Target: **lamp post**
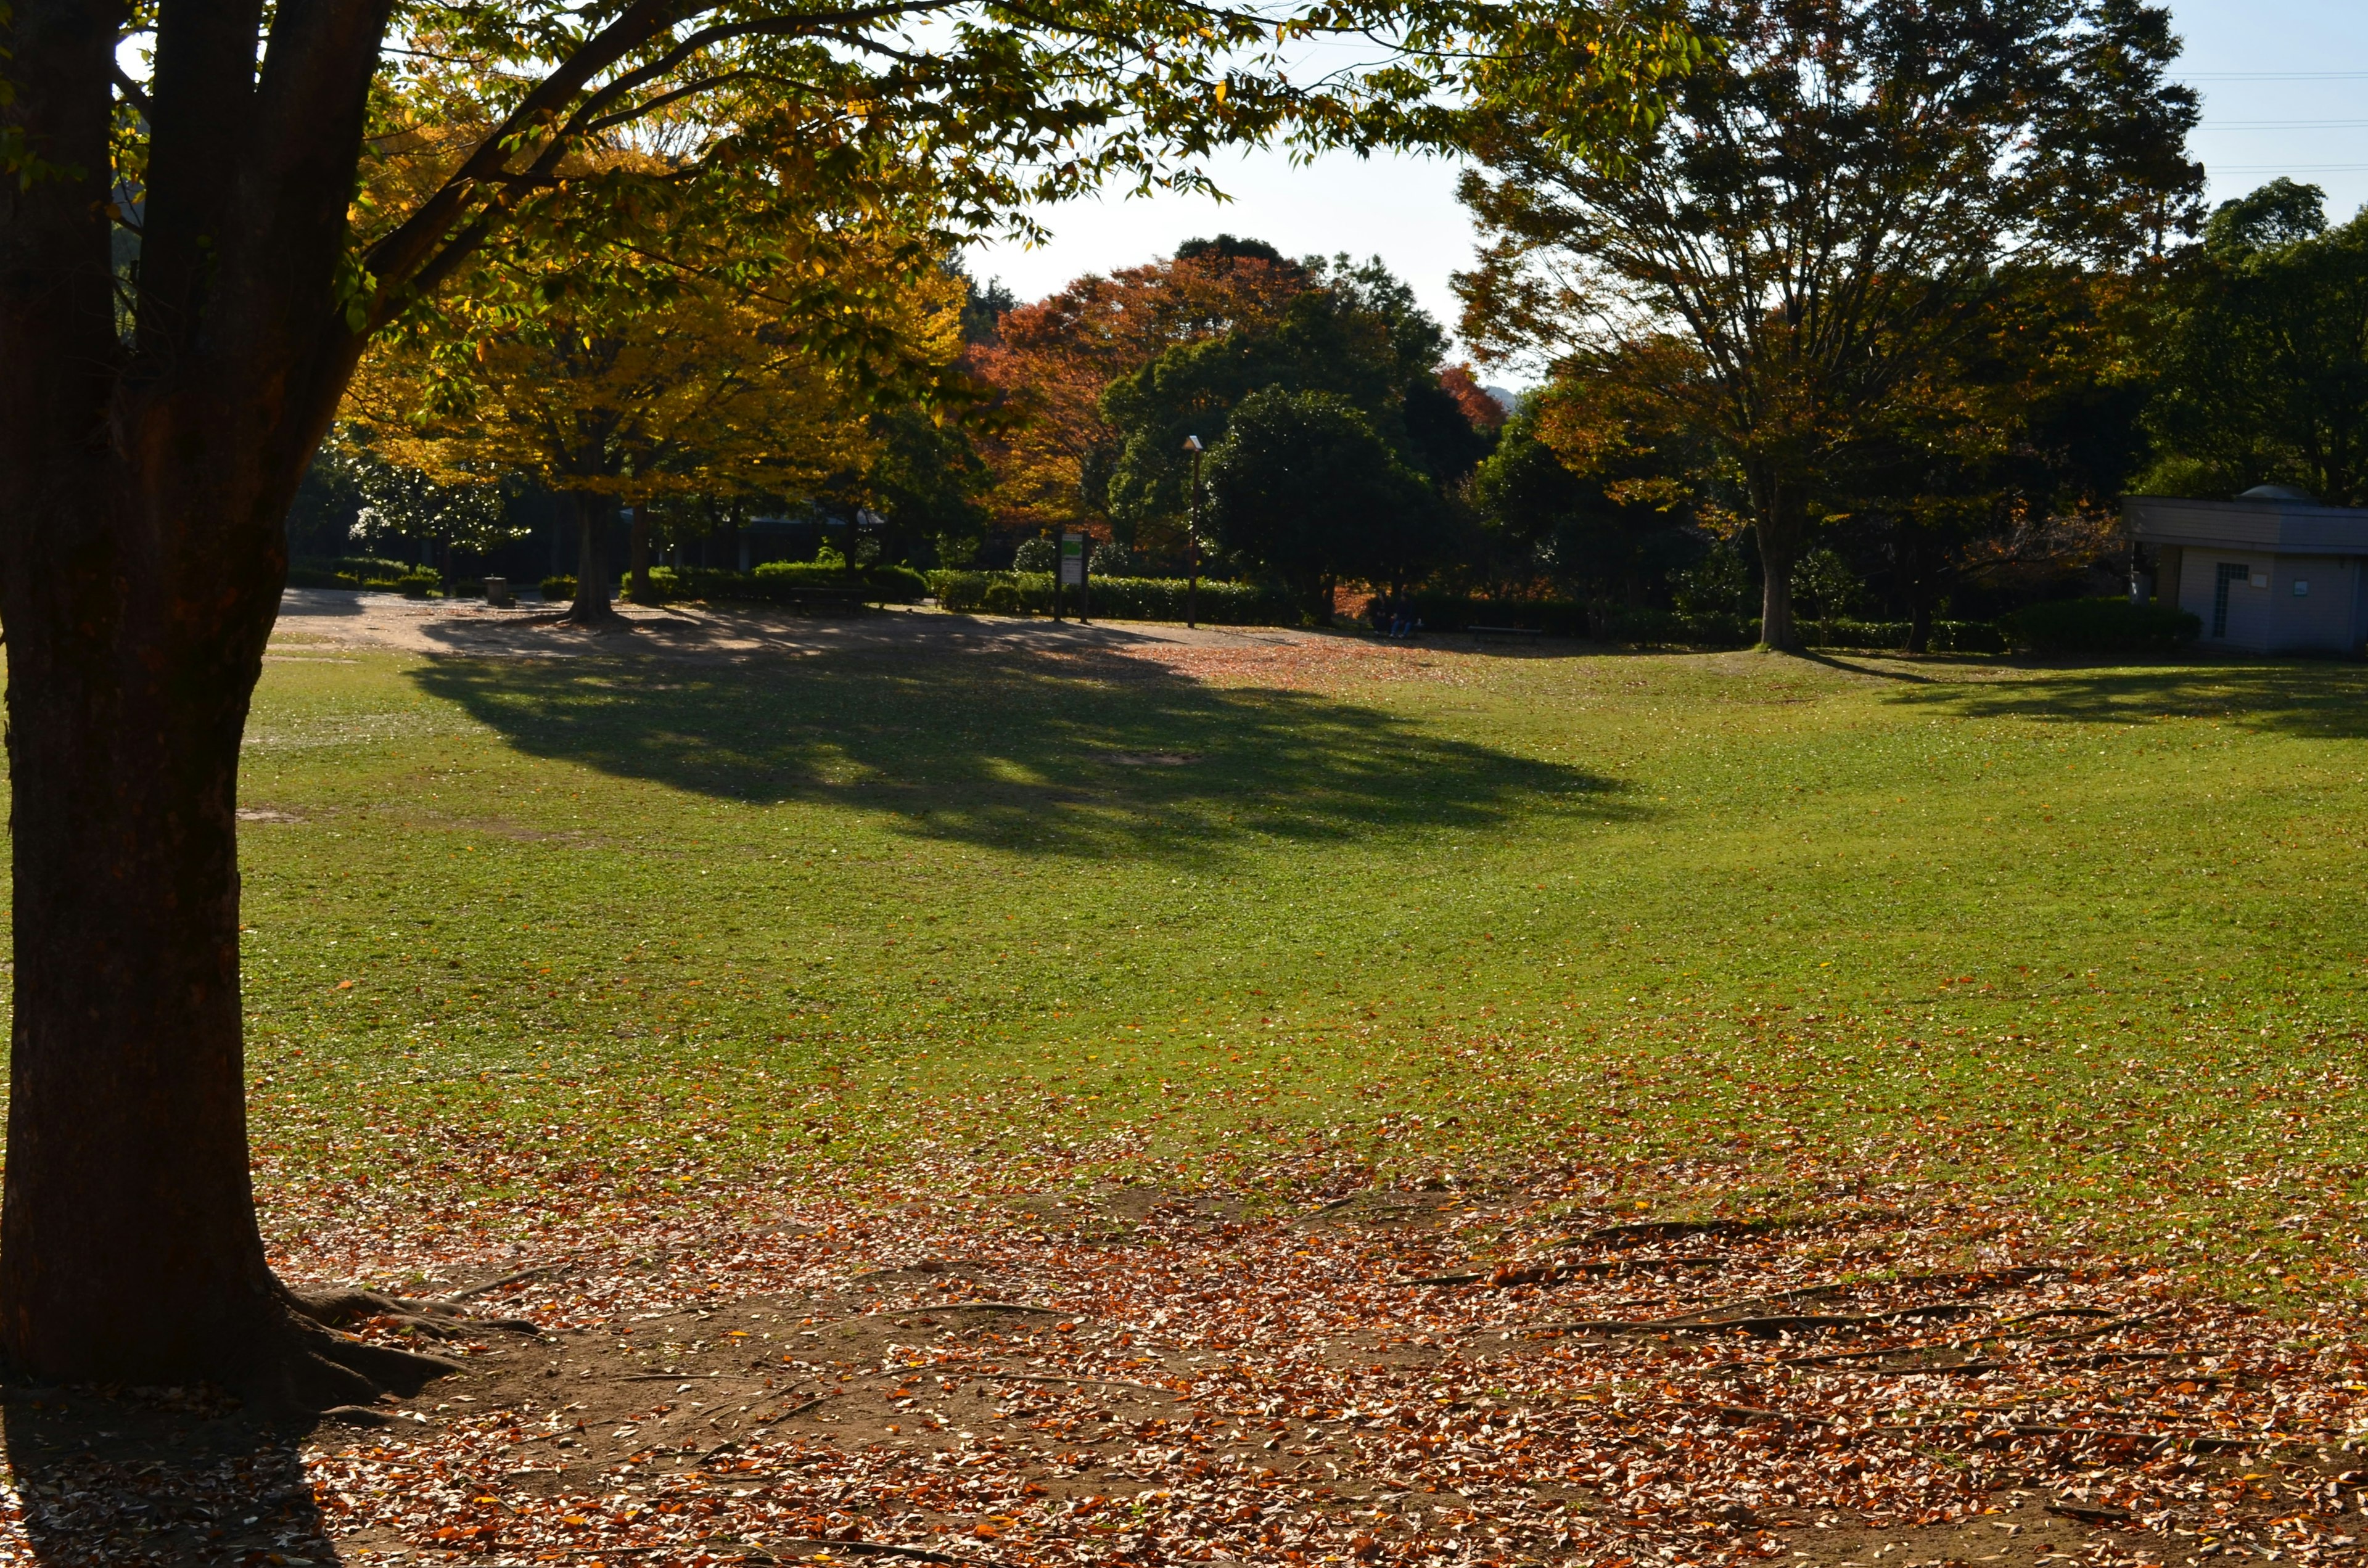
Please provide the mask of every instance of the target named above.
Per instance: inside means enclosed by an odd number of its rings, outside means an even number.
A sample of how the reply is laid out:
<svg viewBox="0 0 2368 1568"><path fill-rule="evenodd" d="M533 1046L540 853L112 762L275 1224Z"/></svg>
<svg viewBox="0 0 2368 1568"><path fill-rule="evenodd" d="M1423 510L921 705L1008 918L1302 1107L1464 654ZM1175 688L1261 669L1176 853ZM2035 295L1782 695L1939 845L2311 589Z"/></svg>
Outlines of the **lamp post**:
<svg viewBox="0 0 2368 1568"><path fill-rule="evenodd" d="M1201 496L1201 463L1202 445L1196 435L1188 435L1184 445L1191 459L1190 493L1188 514L1188 541L1190 564L1188 582L1188 629L1197 629L1197 588L1200 567L1200 550L1198 535L1198 518Z"/></svg>

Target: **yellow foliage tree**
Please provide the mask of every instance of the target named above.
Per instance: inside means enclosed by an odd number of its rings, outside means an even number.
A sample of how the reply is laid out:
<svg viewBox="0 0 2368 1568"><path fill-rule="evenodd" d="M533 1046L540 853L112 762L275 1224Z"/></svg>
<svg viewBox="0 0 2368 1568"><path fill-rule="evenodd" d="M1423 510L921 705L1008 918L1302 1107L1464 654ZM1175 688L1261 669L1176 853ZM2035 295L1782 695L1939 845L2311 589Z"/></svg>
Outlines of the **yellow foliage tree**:
<svg viewBox="0 0 2368 1568"><path fill-rule="evenodd" d="M610 616L600 541L618 506L633 506L636 593L645 593L650 505L686 495L803 501L825 478L867 468L878 447L868 415L888 397L925 396L949 378L962 351L960 281L928 260L924 192L904 211L815 215L803 233L768 234L756 250L729 227L698 220L645 224L655 242L594 269L536 246L484 255L461 285L415 309L361 360L341 409L346 434L382 460L445 483L491 483L520 472L556 493L577 528L579 570L572 619L598 622ZM381 160L372 185L399 190L442 163L450 137L427 120ZM583 159L574 174L591 180L643 160L643 154L614 150Z"/></svg>

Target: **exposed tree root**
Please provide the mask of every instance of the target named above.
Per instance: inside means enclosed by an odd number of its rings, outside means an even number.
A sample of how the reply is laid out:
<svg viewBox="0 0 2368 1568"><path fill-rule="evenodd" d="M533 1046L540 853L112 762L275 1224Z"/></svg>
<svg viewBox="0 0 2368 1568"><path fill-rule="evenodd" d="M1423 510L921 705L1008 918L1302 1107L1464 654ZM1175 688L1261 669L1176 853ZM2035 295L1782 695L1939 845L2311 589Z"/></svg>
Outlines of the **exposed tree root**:
<svg viewBox="0 0 2368 1568"><path fill-rule="evenodd" d="M601 632L623 632L631 630L631 622L607 603L595 608L580 605L572 606L555 623Z"/></svg>
<svg viewBox="0 0 2368 1568"><path fill-rule="evenodd" d="M308 1294L282 1290L283 1313L275 1355L263 1358L263 1392L291 1408L339 1414L341 1419L365 1420L372 1403L387 1393L408 1398L438 1378L462 1369L462 1363L447 1358L365 1342L342 1330L359 1322L392 1320L407 1329L437 1338L465 1338L491 1328L537 1334L537 1326L523 1320L474 1319L449 1302L396 1297L358 1289Z"/></svg>
<svg viewBox="0 0 2368 1568"><path fill-rule="evenodd" d="M574 1261L577 1254L570 1253L547 1261L445 1294L436 1299L449 1307L516 1283L520 1283L552 1272Z"/></svg>
<svg viewBox="0 0 2368 1568"><path fill-rule="evenodd" d="M1646 1221L1615 1224L1556 1244L1558 1251L1591 1246L1624 1247L1692 1237L1738 1238L1770 1234L1779 1227L1771 1221Z"/></svg>
<svg viewBox="0 0 2368 1568"><path fill-rule="evenodd" d="M355 1406L366 1408L384 1394L412 1396L436 1379L462 1369L461 1363L448 1358L369 1344L291 1312L286 1320L279 1356L273 1359L260 1391L290 1409L315 1412Z"/></svg>
<svg viewBox="0 0 2368 1568"><path fill-rule="evenodd" d="M485 1328L538 1335L541 1331L531 1321L517 1318L487 1319L470 1316L457 1306L453 1298L421 1299L395 1297L368 1290L355 1289L293 1298L295 1310L306 1318L329 1328L346 1328L366 1320L385 1319L436 1338L463 1338Z"/></svg>

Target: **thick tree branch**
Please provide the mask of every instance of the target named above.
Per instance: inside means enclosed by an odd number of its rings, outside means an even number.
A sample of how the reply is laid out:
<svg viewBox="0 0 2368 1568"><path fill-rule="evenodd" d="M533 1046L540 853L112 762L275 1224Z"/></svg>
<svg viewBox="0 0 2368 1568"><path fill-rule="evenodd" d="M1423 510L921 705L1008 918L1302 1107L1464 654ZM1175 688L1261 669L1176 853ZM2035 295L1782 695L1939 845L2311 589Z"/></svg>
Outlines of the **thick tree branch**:
<svg viewBox="0 0 2368 1568"><path fill-rule="evenodd" d="M540 124L548 124L599 75L676 24L682 0L633 0L628 10L546 77L412 216L371 248L363 267L377 281L381 302L416 288L416 272L438 252L441 239L463 215L472 191L479 186L518 184L507 165L515 147ZM628 70L594 90L553 131L529 173L533 178L548 173L571 146L621 97L669 74L706 49L745 38L793 36L825 23L870 23L947 9L956 0L897 0L894 3L844 10L795 12L698 29L651 62Z"/></svg>
<svg viewBox="0 0 2368 1568"><path fill-rule="evenodd" d="M598 74L665 30L679 0L632 0L625 11L537 85L426 202L396 229L374 244L364 259L364 270L377 280L381 299L408 288L414 272L435 250L463 210L474 187L495 181L505 171L514 142L535 125L555 119L559 109Z"/></svg>
<svg viewBox="0 0 2368 1568"><path fill-rule="evenodd" d="M112 75L118 93L145 119L153 119L153 109L150 99L144 88L126 73L118 62L112 65Z"/></svg>

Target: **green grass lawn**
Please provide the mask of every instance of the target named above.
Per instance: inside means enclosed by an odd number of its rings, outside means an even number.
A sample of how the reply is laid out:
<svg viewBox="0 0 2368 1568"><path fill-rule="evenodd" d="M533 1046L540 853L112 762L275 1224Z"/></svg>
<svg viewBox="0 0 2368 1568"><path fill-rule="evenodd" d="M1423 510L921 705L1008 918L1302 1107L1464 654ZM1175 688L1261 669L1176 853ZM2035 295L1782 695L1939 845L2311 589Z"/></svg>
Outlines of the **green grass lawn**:
<svg viewBox="0 0 2368 1568"><path fill-rule="evenodd" d="M256 1138L281 1181L342 1176L466 1189L481 1150L541 1151L553 1178L655 1187L760 1168L769 1180L952 1150L1019 1180L1136 1161L1252 1183L1363 1160L1395 1179L1484 1172L1543 1154L1634 1169L1641 1190L1705 1169L1766 1202L1840 1179L1942 1176L1998 1187L2109 1242L2191 1260L2246 1290L2351 1291L2352 1204L2368 1156L2357 1085L2368 930L2358 894L2368 812L2368 669L2272 663L2053 670L1754 655L1433 655L1428 667L1301 690L1201 684L1139 659L869 652L729 665L612 659L471 661L369 653L270 665L250 728L243 825Z"/></svg>

